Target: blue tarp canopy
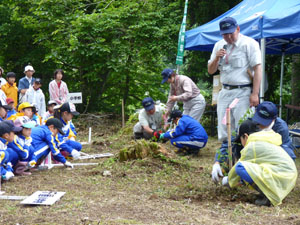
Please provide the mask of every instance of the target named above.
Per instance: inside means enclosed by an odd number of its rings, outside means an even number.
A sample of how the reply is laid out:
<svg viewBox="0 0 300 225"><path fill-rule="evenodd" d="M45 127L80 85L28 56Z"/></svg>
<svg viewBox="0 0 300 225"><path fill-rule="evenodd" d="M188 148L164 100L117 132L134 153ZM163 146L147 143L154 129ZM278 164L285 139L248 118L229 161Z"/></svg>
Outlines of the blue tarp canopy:
<svg viewBox="0 0 300 225"><path fill-rule="evenodd" d="M300 0L245 0L236 6L215 19L201 26L186 32L185 50L212 51L214 44L222 38L219 31L219 22L222 18L230 16L236 19L241 29L241 33L258 40L265 38L266 42L266 54L281 54L283 50L286 53L300 53Z"/></svg>

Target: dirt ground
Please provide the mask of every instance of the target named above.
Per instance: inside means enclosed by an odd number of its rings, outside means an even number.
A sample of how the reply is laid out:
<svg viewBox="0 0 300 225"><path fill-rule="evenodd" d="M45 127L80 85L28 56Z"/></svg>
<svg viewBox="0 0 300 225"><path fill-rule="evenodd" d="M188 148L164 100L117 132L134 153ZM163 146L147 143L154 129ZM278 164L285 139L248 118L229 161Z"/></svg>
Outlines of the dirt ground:
<svg viewBox="0 0 300 225"><path fill-rule="evenodd" d="M165 158L148 158L123 162L119 162L117 157L119 150L132 144L130 125L120 132L120 123L108 117L93 117L87 118L82 116L75 122L78 130L78 140L87 142L88 136L88 127L92 126L93 144L84 146L83 151L87 153L101 153L110 152L115 154L115 158L104 159L82 160L75 162L98 162L97 166L74 167L74 169L56 168L44 171L36 171L30 176L15 177L13 180L3 183L2 188L6 195L27 196L39 190L46 191L62 191L67 192L60 201L51 206L22 206L19 201L0 200L0 224L287 224L300 224L300 182L298 177L296 188L286 197L281 206L273 207L258 207L253 204L256 192L243 188L232 190L213 183L210 176L215 151L219 144L215 138L210 138L207 146L195 157L180 157L173 153L174 148L168 144L163 144L168 150L172 156L172 161ZM102 176L105 170L109 170L112 176ZM296 159L298 169L300 160Z"/></svg>

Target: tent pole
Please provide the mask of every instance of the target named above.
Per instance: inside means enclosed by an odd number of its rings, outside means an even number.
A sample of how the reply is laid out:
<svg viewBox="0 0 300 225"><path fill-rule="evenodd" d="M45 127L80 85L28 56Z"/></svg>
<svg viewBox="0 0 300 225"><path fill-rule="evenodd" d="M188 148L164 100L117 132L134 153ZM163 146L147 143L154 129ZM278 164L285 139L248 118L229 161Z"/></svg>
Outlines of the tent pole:
<svg viewBox="0 0 300 225"><path fill-rule="evenodd" d="M284 60L285 54L283 50L282 52L281 65L281 69L280 84L280 102L279 115L280 119L282 116L282 90L283 82L284 66Z"/></svg>
<svg viewBox="0 0 300 225"><path fill-rule="evenodd" d="M260 40L261 44L261 52L262 64L261 68L262 66L262 77L260 87L260 92L259 96L260 98L260 102L261 104L264 100L265 80L265 59L266 45L265 38L263 38Z"/></svg>

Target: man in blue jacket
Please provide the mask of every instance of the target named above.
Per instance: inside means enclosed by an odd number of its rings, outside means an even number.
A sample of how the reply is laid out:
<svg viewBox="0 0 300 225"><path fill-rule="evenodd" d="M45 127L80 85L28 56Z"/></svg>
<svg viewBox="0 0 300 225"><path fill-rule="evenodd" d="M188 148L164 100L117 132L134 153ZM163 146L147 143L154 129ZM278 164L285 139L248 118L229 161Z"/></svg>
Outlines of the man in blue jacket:
<svg viewBox="0 0 300 225"><path fill-rule="evenodd" d="M73 168L73 165L65 159L65 158L60 152L60 151L57 146L57 137L58 133L64 135L64 132L62 131L63 125L61 121L55 118L50 118L46 123L45 125L39 126L32 129L32 135L31 133L32 141L32 145L35 150L34 154L35 154L37 162L37 165L39 165L47 155L51 152L55 160L56 160L62 163L67 167Z"/></svg>
<svg viewBox="0 0 300 225"><path fill-rule="evenodd" d="M34 83L35 79L35 78L32 77L35 72L35 71L31 65L27 65L24 70L25 76L19 80L18 86L19 98L19 104L23 103L25 100L25 98L24 97L26 92L29 88Z"/></svg>
<svg viewBox="0 0 300 225"><path fill-rule="evenodd" d="M172 145L176 146L180 150L177 152L182 152L186 154L198 154L199 150L205 146L207 142L208 137L206 131L198 121L187 115L182 115L182 112L179 110L175 110L171 112L169 122L173 121L176 126L175 128L165 133L161 134L160 139L170 139Z"/></svg>

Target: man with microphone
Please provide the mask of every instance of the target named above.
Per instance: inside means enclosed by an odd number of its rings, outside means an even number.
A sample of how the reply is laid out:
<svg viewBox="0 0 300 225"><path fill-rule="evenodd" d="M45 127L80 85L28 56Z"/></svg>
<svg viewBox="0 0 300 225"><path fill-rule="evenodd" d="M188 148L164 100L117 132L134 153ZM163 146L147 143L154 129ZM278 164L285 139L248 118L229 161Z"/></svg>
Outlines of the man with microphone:
<svg viewBox="0 0 300 225"><path fill-rule="evenodd" d="M213 180L218 183L220 174L222 174L220 164L223 159L219 157L219 153L222 155L227 153L227 127L221 122L226 113L226 109L232 102L236 98L240 99L237 104L231 111L231 121L232 131L237 129L239 120L246 112L249 107L259 105L259 91L262 71L261 70L261 52L257 41L240 33L240 28L235 19L231 17L225 17L219 22L220 32L223 38L223 39L217 42L214 47L209 61L208 62L208 74L214 74L219 69L222 86L222 90L219 92L217 104L218 126L218 139L223 142L221 148L216 152L215 162L212 173Z"/></svg>

